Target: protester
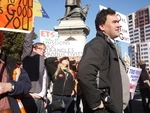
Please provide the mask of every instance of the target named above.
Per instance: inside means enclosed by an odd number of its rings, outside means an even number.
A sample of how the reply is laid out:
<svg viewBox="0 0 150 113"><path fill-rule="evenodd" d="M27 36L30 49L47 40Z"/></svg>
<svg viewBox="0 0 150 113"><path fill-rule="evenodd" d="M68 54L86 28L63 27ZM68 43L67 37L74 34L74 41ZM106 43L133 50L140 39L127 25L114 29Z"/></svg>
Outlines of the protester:
<svg viewBox="0 0 150 113"><path fill-rule="evenodd" d="M1 53L0 56L0 113L20 113L20 109L19 104L17 101L18 98L20 100L26 94L27 94L31 87L31 83L29 78L28 75L25 70L21 68L20 70L20 74L18 75L18 79L17 81L12 79L13 71L16 67L17 59L14 58Z"/></svg>
<svg viewBox="0 0 150 113"><path fill-rule="evenodd" d="M45 102L46 97L47 85L47 73L44 62L45 62L45 58L44 54L46 47L44 43L36 42L38 43L33 44L33 41L34 29L28 34L26 34L26 36L24 40L23 51L22 57L23 63L23 67L27 72L31 81L32 86L29 92L22 101L27 112L28 113L45 113L46 101Z"/></svg>
<svg viewBox="0 0 150 113"><path fill-rule="evenodd" d="M138 82L139 84L140 93L142 98L142 104L144 111L144 113L149 113L150 112L150 83L148 73L146 70L146 63L144 61L140 61L139 64L139 65L142 70L140 77ZM148 98L148 102L146 102L146 98ZM149 112L148 111L149 109Z"/></svg>
<svg viewBox="0 0 150 113"><path fill-rule="evenodd" d="M114 43L114 39L118 37L120 34L120 29L121 27L119 23L119 20L115 11L109 8L100 11L97 15L95 20L95 24L97 32L96 37L89 42L85 45L83 55L79 63L78 67L79 67L77 76L80 87L83 94L84 104L85 102L87 103L87 107L83 109L85 109L84 113L122 113L123 111L126 107L128 103L129 99L129 79L126 73L125 67L124 63L119 55Z"/></svg>
<svg viewBox="0 0 150 113"><path fill-rule="evenodd" d="M53 75L53 85L52 98L52 102L53 104L53 99L60 99L60 98L64 100L65 104L65 109L60 110L52 111L52 113L67 113L68 108L73 100L72 96L73 96L75 92L74 91L74 87L75 83L73 73L69 66L69 58L67 57L62 57L58 58L54 57L49 57L51 58L47 58L45 62L46 67L51 67L53 61L58 60L58 65L55 69L55 71L50 68L48 69L51 69L47 71L50 71L51 75Z"/></svg>

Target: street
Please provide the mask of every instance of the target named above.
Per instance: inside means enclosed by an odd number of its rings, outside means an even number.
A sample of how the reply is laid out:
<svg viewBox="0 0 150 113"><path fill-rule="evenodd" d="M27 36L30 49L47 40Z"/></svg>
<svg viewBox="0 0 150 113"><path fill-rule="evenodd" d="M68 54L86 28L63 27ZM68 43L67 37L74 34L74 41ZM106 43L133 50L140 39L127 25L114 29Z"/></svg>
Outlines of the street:
<svg viewBox="0 0 150 113"><path fill-rule="evenodd" d="M134 99L133 99L131 104L132 106L132 113L144 113L142 106L142 102L141 97L139 92L135 92Z"/></svg>

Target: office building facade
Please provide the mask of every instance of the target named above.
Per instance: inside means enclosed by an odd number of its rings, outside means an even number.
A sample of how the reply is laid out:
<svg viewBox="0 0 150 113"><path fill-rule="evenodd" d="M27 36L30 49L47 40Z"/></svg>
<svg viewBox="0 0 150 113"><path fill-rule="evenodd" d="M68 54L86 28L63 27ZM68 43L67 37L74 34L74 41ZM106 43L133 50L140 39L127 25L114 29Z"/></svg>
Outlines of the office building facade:
<svg viewBox="0 0 150 113"><path fill-rule="evenodd" d="M147 70L150 70L150 6L146 6L148 7L145 7L141 9L140 9L134 13L132 13L127 16L128 18L128 23L130 39L130 44L128 48L128 52L131 60L131 66L135 67L139 67L139 61L143 60L144 61L146 62L146 66Z"/></svg>

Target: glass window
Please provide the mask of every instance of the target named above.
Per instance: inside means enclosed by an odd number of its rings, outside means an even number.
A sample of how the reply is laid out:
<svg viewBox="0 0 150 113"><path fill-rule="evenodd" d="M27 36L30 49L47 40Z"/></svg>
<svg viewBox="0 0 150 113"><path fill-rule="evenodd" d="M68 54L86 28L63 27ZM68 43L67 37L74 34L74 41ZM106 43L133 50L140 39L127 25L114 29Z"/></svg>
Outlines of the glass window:
<svg viewBox="0 0 150 113"><path fill-rule="evenodd" d="M150 24L149 26L146 26L145 29L150 28Z"/></svg>
<svg viewBox="0 0 150 113"><path fill-rule="evenodd" d="M132 15L130 15L128 17L130 21L132 19Z"/></svg>

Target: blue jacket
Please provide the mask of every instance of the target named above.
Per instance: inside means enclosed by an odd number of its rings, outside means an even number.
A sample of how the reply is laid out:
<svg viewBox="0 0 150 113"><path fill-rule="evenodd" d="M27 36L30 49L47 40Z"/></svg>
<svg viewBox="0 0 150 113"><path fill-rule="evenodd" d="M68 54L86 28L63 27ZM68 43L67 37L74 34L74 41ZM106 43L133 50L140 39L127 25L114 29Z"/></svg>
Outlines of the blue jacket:
<svg viewBox="0 0 150 113"><path fill-rule="evenodd" d="M3 55L6 57L2 57L5 59L1 59L5 61L6 65L6 67L8 75L8 82L12 83L14 85L14 89L13 91L8 93L9 94L6 94L8 97L10 105L11 108L13 113L20 113L19 107L17 102L16 99L19 98L23 97L26 93L27 94L31 87L31 83L27 73L24 69L21 69L21 73L18 79L18 81L16 81L12 80L12 73L13 71L16 67L16 59L12 57L10 57Z"/></svg>

